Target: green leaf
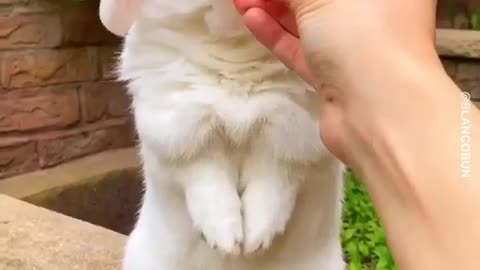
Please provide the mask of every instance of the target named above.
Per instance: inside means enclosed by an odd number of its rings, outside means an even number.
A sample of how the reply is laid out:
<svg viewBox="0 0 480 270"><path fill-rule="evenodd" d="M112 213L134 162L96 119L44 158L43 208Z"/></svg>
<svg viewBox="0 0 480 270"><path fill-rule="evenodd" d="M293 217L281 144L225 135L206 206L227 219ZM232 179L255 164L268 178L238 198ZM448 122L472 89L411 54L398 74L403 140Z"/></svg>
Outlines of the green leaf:
<svg viewBox="0 0 480 270"><path fill-rule="evenodd" d="M359 244L358 249L362 257L368 256L370 251L370 248L364 243L366 242L359 242Z"/></svg>
<svg viewBox="0 0 480 270"><path fill-rule="evenodd" d="M362 270L362 266L360 262L353 262L349 264L348 270Z"/></svg>
<svg viewBox="0 0 480 270"><path fill-rule="evenodd" d="M342 235L342 245L344 249L345 255L349 263L348 269L359 270L392 270L396 269L393 259L387 245L384 231L366 189L350 170L346 175L346 185L345 189L346 195L344 204L343 219L342 224L343 228Z"/></svg>
<svg viewBox="0 0 480 270"><path fill-rule="evenodd" d="M346 229L343 236L345 240L350 240L355 234L357 230L354 228L349 228L351 229Z"/></svg>

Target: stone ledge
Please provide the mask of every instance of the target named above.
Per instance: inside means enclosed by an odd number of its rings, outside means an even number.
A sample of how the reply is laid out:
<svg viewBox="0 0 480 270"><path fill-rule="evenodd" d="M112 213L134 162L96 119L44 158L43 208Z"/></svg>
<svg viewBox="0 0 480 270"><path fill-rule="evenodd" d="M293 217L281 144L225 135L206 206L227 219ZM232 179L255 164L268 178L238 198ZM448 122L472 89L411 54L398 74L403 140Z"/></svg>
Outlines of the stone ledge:
<svg viewBox="0 0 480 270"><path fill-rule="evenodd" d="M113 270L120 269L125 241L125 236L103 228L50 211L4 195L0 195L0 241L0 270L60 270L71 269L88 270L92 269L99 270Z"/></svg>
<svg viewBox="0 0 480 270"><path fill-rule="evenodd" d="M97 181L101 178L110 173L128 170L134 170L139 168L138 154L135 148L127 148L116 150L108 151L76 160L51 168L0 180L0 192L15 198L24 199L51 190L59 188L64 188L70 185L77 185Z"/></svg>
<svg viewBox="0 0 480 270"><path fill-rule="evenodd" d="M437 52L442 56L452 57L471 58L480 59L480 31L467 30L447 29L437 29L437 33L436 42Z"/></svg>

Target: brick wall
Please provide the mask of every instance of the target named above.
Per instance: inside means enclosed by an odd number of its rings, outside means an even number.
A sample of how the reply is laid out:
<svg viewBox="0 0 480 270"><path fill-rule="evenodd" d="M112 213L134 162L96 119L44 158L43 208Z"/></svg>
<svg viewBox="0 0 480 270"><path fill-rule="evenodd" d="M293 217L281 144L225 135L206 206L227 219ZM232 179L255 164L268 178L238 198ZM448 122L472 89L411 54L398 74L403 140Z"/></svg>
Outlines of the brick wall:
<svg viewBox="0 0 480 270"><path fill-rule="evenodd" d="M0 179L10 176L56 165L69 160L108 149L130 146L134 143L134 134L129 114L129 99L121 84L113 81L114 77L111 72L112 58L118 50L119 40L102 27L97 16L97 1L91 1L81 4L70 4L75 1L21 0L0 0Z"/></svg>

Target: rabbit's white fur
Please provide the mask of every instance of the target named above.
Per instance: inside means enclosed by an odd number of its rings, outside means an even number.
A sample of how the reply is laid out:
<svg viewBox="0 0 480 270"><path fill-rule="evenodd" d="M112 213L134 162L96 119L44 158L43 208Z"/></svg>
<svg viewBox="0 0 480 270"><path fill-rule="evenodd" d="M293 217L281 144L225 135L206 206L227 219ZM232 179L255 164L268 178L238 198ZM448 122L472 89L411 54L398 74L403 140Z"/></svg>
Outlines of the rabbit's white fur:
<svg viewBox="0 0 480 270"><path fill-rule="evenodd" d="M343 165L327 152L320 140L318 126L319 110L315 93L270 55L245 29L230 0L145 0L139 17L126 38L121 59L120 71L122 79L128 80L139 138L145 179L145 193L137 224L128 241L124 263L124 270L344 270L340 241Z"/></svg>

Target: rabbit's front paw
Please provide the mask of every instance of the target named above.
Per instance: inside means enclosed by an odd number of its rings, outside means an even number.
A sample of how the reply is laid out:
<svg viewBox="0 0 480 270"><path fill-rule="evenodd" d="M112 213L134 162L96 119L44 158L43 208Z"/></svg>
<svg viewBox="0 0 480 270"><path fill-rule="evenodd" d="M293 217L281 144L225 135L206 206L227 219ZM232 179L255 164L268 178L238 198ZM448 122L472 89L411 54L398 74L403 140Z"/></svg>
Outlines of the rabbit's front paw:
<svg viewBox="0 0 480 270"><path fill-rule="evenodd" d="M258 251L267 250L276 236L283 234L290 219L295 204L297 187L294 183L290 183L287 178L282 177L281 173L275 174L275 166L266 173L249 173L251 178L242 197L244 220L244 232L245 236L243 250L244 254L250 254Z"/></svg>
<svg viewBox="0 0 480 270"><path fill-rule="evenodd" d="M243 240L243 236L242 219L240 213L231 213L231 215L226 214L222 216L218 216L212 217L211 221L202 226L201 227L202 235L212 248L216 249L223 253L228 254L237 255L240 253L241 247Z"/></svg>
<svg viewBox="0 0 480 270"><path fill-rule="evenodd" d="M194 225L203 235L208 244L223 253L228 254L236 254L240 253L243 236L242 208L241 201L236 188L234 174L230 171L226 165L211 159L206 162L197 162L191 171L184 170L187 174L184 179L189 179L185 186L186 198L187 206Z"/></svg>

